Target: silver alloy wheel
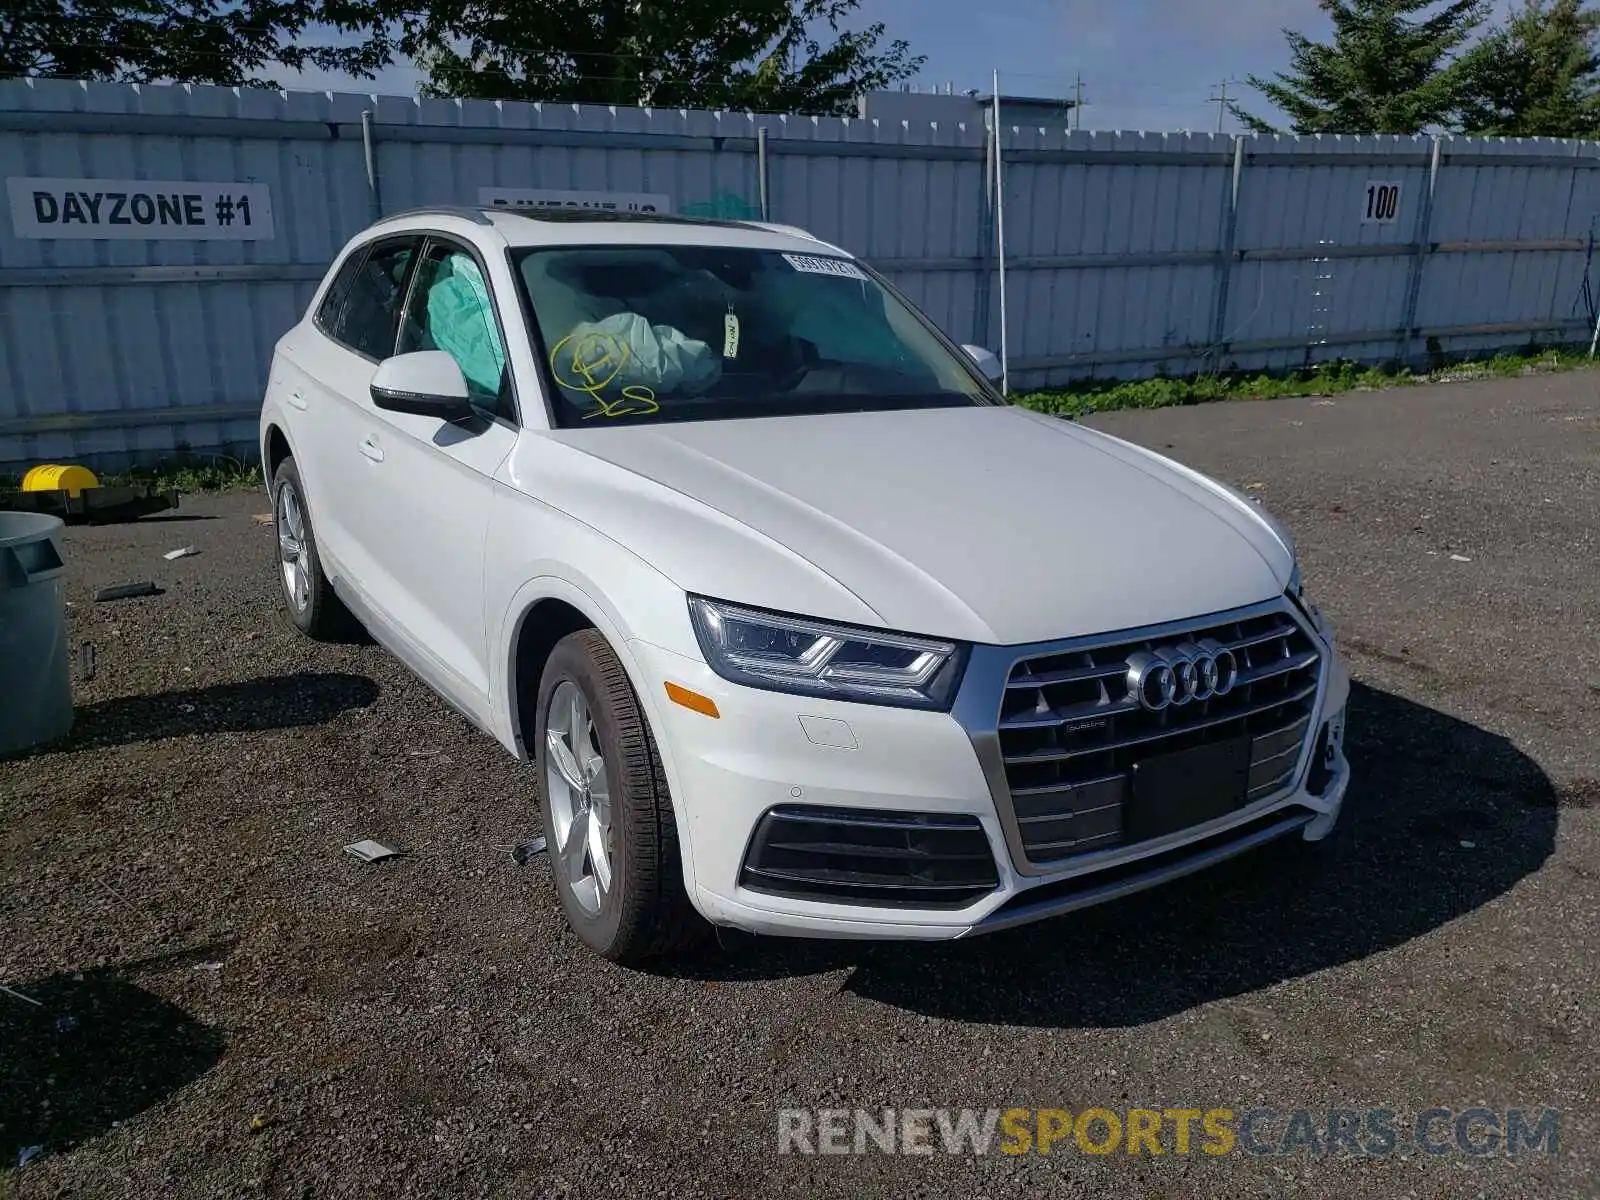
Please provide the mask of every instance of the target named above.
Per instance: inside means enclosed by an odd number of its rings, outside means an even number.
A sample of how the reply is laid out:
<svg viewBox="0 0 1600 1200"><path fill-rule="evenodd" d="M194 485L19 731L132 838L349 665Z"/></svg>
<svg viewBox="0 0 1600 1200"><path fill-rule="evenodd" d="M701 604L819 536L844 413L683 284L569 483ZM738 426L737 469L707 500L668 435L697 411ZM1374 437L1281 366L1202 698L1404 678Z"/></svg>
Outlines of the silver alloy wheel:
<svg viewBox="0 0 1600 1200"><path fill-rule="evenodd" d="M284 584L287 596L296 613L304 613L310 601L311 578L303 510L294 484L287 480L279 484L275 516Z"/></svg>
<svg viewBox="0 0 1600 1200"><path fill-rule="evenodd" d="M577 904L590 916L598 915L610 890L612 879L611 801L607 768L598 743L598 734L583 691L571 680L563 680L552 693L546 723L546 785L553 825L554 869L562 873Z"/></svg>

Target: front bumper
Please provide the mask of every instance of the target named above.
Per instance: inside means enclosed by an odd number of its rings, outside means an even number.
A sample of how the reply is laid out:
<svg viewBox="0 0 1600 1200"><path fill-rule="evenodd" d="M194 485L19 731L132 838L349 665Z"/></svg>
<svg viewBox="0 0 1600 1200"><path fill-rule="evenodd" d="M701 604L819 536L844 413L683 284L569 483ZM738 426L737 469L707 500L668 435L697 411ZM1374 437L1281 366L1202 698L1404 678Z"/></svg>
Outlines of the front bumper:
<svg viewBox="0 0 1600 1200"><path fill-rule="evenodd" d="M1192 873L1281 837L1297 836L1314 842L1328 835L1338 817L1350 776L1341 737L1350 681L1331 644L1318 638L1326 660L1303 760L1289 788L1215 820L1144 842L1078 855L1055 870L1021 872L1016 867L993 788L970 727L956 715L816 699L744 687L723 681L704 662L637 640L629 645L658 699L658 734L670 751L679 821L691 853L694 904L709 921L756 933L848 939L945 940L1001 929L1100 903ZM741 870L752 836L766 813L786 805L975 818L993 852L998 884L976 901L958 909L830 902L753 890L741 883ZM665 701L662 689L668 680L714 698L721 716L716 720ZM1331 723L1336 733L1324 754L1318 733Z"/></svg>

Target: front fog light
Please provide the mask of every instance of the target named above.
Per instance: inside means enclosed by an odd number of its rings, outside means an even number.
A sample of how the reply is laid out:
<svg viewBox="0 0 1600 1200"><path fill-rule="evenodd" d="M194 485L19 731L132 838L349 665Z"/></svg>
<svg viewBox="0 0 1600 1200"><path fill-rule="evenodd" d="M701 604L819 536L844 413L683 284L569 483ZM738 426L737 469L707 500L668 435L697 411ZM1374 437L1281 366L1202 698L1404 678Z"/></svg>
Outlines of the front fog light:
<svg viewBox="0 0 1600 1200"><path fill-rule="evenodd" d="M1323 796L1333 780L1341 750L1345 719L1345 712L1341 710L1324 721L1319 731L1310 761L1305 789L1313 795Z"/></svg>
<svg viewBox="0 0 1600 1200"><path fill-rule="evenodd" d="M1328 720L1326 741L1324 751L1324 764L1331 769L1335 765L1342 750L1342 741L1345 724L1346 711L1342 709Z"/></svg>

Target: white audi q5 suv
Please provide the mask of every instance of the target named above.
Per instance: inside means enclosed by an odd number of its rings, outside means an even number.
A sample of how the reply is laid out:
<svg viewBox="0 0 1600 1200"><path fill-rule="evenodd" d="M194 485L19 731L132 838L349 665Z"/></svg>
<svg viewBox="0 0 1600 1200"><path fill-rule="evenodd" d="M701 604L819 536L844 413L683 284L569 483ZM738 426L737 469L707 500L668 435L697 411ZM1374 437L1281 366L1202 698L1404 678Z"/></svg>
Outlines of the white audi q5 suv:
<svg viewBox="0 0 1600 1200"><path fill-rule="evenodd" d="M1090 429L1008 405L993 383L994 356L952 343L865 263L798 230L753 223L433 208L381 220L345 246L303 318L277 345L259 428L277 519L279 569L290 618L310 637L331 636L353 617L468 719L533 766L526 817L540 807L556 894L575 932L601 955L628 961L683 945L709 922L770 934L944 940L997 929L1137 891L1286 835L1320 840L1336 822L1349 776L1341 742L1349 683L1326 624L1302 593L1291 537L1251 499L1162 457Z"/></svg>

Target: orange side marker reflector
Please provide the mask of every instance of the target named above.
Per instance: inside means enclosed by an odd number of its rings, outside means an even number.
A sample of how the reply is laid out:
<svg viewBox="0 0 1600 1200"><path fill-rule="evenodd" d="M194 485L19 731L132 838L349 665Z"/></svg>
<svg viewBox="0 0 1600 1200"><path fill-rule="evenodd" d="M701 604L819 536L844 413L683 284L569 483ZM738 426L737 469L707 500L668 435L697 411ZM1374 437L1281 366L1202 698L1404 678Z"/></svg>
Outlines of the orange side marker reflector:
<svg viewBox="0 0 1600 1200"><path fill-rule="evenodd" d="M691 710L715 719L720 719L720 713L714 701L710 698L669 681L665 683L665 689L668 696L673 702Z"/></svg>

